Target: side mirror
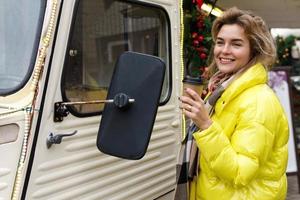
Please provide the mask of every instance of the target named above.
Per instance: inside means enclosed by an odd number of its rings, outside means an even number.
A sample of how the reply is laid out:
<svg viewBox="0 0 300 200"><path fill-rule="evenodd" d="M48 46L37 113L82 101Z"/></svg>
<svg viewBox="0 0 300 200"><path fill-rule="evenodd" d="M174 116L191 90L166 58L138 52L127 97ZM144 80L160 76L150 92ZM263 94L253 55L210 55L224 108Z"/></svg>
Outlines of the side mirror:
<svg viewBox="0 0 300 200"><path fill-rule="evenodd" d="M118 103L112 104L105 104L97 138L97 146L100 151L106 154L122 158L134 160L142 158L146 153L154 123L160 98L165 71L165 64L160 58L148 55L132 52L126 52L121 54L117 61L108 92L107 99L117 99ZM116 106L121 104L127 106Z"/></svg>

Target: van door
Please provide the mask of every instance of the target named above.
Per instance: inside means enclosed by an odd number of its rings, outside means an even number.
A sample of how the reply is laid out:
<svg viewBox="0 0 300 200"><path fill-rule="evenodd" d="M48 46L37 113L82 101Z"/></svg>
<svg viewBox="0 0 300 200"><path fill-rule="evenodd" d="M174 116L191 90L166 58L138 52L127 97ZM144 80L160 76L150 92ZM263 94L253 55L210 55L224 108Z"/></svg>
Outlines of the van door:
<svg viewBox="0 0 300 200"><path fill-rule="evenodd" d="M72 199L131 200L172 199L175 186L176 164L180 133L180 119L177 96L172 91L172 74L179 74L179 68L171 69L171 37L170 22L177 23L178 20L172 21L171 12L178 5L171 0L164 7L155 5L130 1L104 0L80 0L76 1L64 1L62 7L50 72L45 92L44 106L40 123L32 166L28 171L29 177L23 196L28 199L68 200ZM105 99L116 59L123 51L134 51L161 57L165 61L167 69L157 115L147 153L142 159L135 161L122 159L102 154L96 147L96 141L103 105L92 104L69 106L67 112L61 112L54 107L57 102L82 101ZM45 145L48 137L66 133L60 144ZM173 87L178 88L179 80L176 85L174 80ZM128 71L128 74L136 72ZM118 122L114 122L117 127Z"/></svg>

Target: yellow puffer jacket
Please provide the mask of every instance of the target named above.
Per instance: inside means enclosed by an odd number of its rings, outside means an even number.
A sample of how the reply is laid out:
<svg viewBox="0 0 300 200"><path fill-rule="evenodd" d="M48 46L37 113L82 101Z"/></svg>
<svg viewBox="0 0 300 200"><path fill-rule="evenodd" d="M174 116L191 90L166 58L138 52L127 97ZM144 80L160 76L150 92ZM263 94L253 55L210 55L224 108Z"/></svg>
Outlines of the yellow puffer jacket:
<svg viewBox="0 0 300 200"><path fill-rule="evenodd" d="M224 92L217 102L215 108L215 112L212 117L213 123L208 129L194 133L194 137L201 152L200 161L200 174L197 180L196 191L196 200L281 200L285 199L287 187L286 170L288 155L287 149L288 135L288 123L282 107L276 96L270 88L266 85L267 77L267 73L264 67L260 64L256 64L250 68L230 85Z"/></svg>

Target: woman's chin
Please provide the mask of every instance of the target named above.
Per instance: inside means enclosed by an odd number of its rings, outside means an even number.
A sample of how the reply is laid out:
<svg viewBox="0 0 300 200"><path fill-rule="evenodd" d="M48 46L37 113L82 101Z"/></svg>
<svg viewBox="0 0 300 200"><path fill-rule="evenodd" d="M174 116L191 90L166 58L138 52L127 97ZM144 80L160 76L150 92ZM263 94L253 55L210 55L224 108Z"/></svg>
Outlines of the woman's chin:
<svg viewBox="0 0 300 200"><path fill-rule="evenodd" d="M223 73L230 73L234 70L230 69L227 65L227 67L218 67L219 71L221 71Z"/></svg>

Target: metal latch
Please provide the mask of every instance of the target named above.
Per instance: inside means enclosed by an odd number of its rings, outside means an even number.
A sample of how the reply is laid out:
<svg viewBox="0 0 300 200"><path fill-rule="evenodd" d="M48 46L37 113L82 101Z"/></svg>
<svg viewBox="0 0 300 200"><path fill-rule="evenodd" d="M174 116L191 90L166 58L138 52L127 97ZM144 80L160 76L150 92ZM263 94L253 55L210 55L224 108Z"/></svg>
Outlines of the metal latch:
<svg viewBox="0 0 300 200"><path fill-rule="evenodd" d="M60 144L62 140L63 137L66 137L75 135L77 132L77 130L74 131L74 132L67 134L58 134L56 135L52 133L49 134L46 141L47 148L49 148L53 145L51 144Z"/></svg>

